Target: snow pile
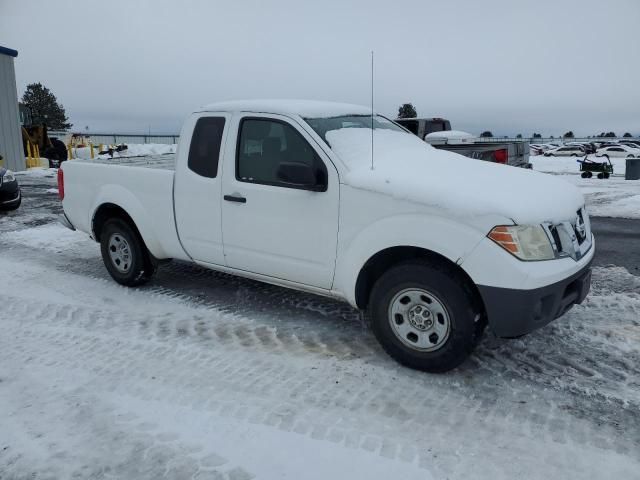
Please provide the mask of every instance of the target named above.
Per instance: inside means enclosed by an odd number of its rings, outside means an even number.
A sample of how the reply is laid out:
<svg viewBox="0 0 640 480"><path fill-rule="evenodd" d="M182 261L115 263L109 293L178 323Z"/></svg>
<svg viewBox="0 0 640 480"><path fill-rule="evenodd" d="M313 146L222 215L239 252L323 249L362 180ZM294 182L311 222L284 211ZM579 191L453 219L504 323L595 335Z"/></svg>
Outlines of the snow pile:
<svg viewBox="0 0 640 480"><path fill-rule="evenodd" d="M17 172L16 173L19 177L26 176L40 178L52 178L55 176L57 169L51 169L47 167L38 167L36 168L31 168L25 171Z"/></svg>
<svg viewBox="0 0 640 480"><path fill-rule="evenodd" d="M155 155L171 154L176 153L177 145L175 144L127 144L128 148L120 152L113 152L113 158L131 157ZM90 147L83 147L74 149L75 158L86 159L91 159ZM108 154L100 155L97 154L97 149L94 149L94 158L107 159L112 157Z"/></svg>
<svg viewBox="0 0 640 480"><path fill-rule="evenodd" d="M374 170L371 170L371 129L347 128L327 132L327 139L333 149L346 163L350 170L346 177L346 183L358 188L379 192L401 199L419 203L460 216L491 215L501 215L522 224L535 224L545 221L559 222L574 218L578 209L584 204L584 198L575 187L560 179L536 172L472 159L446 151L435 149L413 135L394 131L378 129L374 131Z"/></svg>
<svg viewBox="0 0 640 480"><path fill-rule="evenodd" d="M640 219L640 193L635 195L612 201L610 203L599 205L595 205L591 210L599 216L617 217L621 218ZM640 192L640 182L637 186L637 191Z"/></svg>

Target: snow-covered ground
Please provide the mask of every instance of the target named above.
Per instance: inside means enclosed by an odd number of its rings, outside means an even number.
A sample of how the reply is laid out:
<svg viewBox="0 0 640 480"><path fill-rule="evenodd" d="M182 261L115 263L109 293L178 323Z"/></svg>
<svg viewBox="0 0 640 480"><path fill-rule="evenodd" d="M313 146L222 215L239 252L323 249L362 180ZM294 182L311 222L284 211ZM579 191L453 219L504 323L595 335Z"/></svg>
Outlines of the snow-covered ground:
<svg viewBox="0 0 640 480"><path fill-rule="evenodd" d="M468 362L447 375L430 375L405 369L386 356L354 310L335 301L224 275L176 262L162 266L154 282L140 289L127 289L112 282L102 265L96 243L53 222L61 207L55 195L53 171L20 175L25 195L23 208L0 218L0 453L0 478L245 479L409 478L490 479L631 479L640 477L640 279L617 266L595 268L593 290L585 303L550 325L518 340L500 340L489 334Z"/></svg>
<svg viewBox="0 0 640 480"><path fill-rule="evenodd" d="M640 219L640 180L625 180L626 160L619 158L611 159L614 169L614 175L607 179L600 180L595 177L588 179L581 178L576 158L566 157L555 157L531 156L530 160L535 170L561 176L565 180L579 187L585 196L589 213L595 216L601 216Z"/></svg>

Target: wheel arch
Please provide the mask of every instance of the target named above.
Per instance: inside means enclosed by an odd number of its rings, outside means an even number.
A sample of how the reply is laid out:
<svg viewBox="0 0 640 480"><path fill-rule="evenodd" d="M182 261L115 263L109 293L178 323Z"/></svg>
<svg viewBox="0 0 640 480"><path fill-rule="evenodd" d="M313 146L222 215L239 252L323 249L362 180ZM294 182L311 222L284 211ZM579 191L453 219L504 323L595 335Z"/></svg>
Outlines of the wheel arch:
<svg viewBox="0 0 640 480"><path fill-rule="evenodd" d="M394 246L379 251L370 257L359 271L355 284L355 302L358 308L366 309L368 305L371 291L376 281L387 271L395 265L409 260L424 261L431 264L444 266L455 272L469 289L474 299L477 308L486 316L486 309L479 290L467 272L458 264L441 254L425 248L412 246Z"/></svg>
<svg viewBox="0 0 640 480"><path fill-rule="evenodd" d="M105 202L98 206L93 215L91 225L92 235L95 241L99 243L101 240L101 236L103 228L106 222L113 218L118 218L127 222L142 239L142 236L135 222L129 213L125 209L118 205L110 202Z"/></svg>

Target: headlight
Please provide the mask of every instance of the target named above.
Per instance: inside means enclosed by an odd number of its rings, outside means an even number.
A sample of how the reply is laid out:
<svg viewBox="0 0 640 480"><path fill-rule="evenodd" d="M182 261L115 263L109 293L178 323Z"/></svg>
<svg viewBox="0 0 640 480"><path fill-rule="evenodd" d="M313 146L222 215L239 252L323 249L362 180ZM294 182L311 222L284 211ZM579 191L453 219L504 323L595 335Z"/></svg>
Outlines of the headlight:
<svg viewBox="0 0 640 480"><path fill-rule="evenodd" d="M510 253L522 260L530 261L543 260L550 260L555 258L555 253L549 238L541 225L516 225L514 226L497 226L493 228L488 237Z"/></svg>
<svg viewBox="0 0 640 480"><path fill-rule="evenodd" d="M15 181L15 177L14 173L10 170L6 170L4 175L3 175L1 179L3 181L1 182L0 183L10 183L14 181Z"/></svg>

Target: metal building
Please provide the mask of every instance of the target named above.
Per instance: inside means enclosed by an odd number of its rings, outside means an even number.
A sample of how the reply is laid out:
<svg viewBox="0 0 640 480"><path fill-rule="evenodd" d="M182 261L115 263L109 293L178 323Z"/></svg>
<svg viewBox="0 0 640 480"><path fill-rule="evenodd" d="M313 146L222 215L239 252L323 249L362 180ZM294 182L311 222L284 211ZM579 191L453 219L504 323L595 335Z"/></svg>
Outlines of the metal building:
<svg viewBox="0 0 640 480"><path fill-rule="evenodd" d="M17 51L0 46L0 154L3 158L2 162L3 166L12 170L17 171L25 170L26 164L22 143L22 138L19 119L17 92L14 64L14 58L18 55Z"/></svg>

